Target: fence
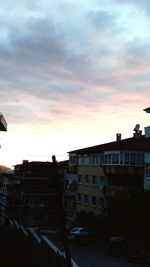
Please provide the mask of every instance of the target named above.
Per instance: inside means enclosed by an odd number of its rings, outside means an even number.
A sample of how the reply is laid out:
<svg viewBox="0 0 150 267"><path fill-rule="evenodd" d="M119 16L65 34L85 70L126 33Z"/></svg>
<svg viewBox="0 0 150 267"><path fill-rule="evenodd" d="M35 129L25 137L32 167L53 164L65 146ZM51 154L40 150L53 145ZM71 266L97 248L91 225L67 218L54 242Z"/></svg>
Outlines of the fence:
<svg viewBox="0 0 150 267"><path fill-rule="evenodd" d="M18 259L16 260L21 262L20 266L31 266L54 267L67 267L67 265L65 253L60 250L46 235L42 235L31 228L26 228L22 225L19 225L16 220L11 220L9 221L8 234L8 238L11 237L12 242L14 239L14 247L12 247L12 255ZM71 260L72 264L72 267L79 267L72 258Z"/></svg>

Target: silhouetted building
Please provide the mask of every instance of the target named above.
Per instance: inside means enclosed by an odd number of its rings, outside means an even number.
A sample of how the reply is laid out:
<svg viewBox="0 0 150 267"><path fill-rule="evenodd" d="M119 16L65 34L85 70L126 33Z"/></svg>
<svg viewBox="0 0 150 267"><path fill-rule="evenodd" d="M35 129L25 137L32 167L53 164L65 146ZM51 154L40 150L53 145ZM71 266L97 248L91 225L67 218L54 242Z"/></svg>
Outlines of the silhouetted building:
<svg viewBox="0 0 150 267"><path fill-rule="evenodd" d="M0 172L0 224L3 225L11 218L11 219L16 217L16 210L17 198L19 189L19 185L20 183L18 179L14 177L14 173L11 171Z"/></svg>
<svg viewBox="0 0 150 267"><path fill-rule="evenodd" d="M58 228L60 223L60 212L58 204L58 197L63 201L64 175L64 170L67 163L65 162L56 163L57 169L52 162L31 162L24 160L22 164L18 164L14 166L14 176L9 179L6 175L7 178L3 180L3 197L4 199L5 186L6 188L5 182L7 179L7 191L11 186L11 197L6 197L4 201L8 204L4 205L5 213L9 219L14 219L20 224L28 226L40 226L54 228ZM14 213L10 212L10 206L15 211ZM59 192L62 194L58 196L58 186L62 188L59 188ZM11 203L8 205L9 201Z"/></svg>
<svg viewBox="0 0 150 267"><path fill-rule="evenodd" d="M77 167L75 166L71 166L69 163L68 169L67 167L64 183L64 202L66 215L67 221L67 227L72 227L73 223L75 220L76 219L77 207L76 203L77 193L78 180Z"/></svg>

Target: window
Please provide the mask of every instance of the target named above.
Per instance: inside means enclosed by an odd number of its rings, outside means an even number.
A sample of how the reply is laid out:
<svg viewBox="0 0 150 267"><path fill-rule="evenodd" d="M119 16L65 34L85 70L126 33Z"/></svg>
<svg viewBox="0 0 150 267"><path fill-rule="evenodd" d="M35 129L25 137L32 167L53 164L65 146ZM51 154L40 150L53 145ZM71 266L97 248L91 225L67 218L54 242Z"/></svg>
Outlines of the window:
<svg viewBox="0 0 150 267"><path fill-rule="evenodd" d="M103 164L104 158L103 154L101 154L100 157L100 165L102 165Z"/></svg>
<svg viewBox="0 0 150 267"><path fill-rule="evenodd" d="M94 155L92 157L92 165L97 165L97 157L98 156Z"/></svg>
<svg viewBox="0 0 150 267"><path fill-rule="evenodd" d="M104 164L107 164L108 156L106 153L104 156Z"/></svg>
<svg viewBox="0 0 150 267"><path fill-rule="evenodd" d="M6 199L5 196L2 200L3 205L6 206Z"/></svg>
<svg viewBox="0 0 150 267"><path fill-rule="evenodd" d="M104 208L104 198L100 197L99 198L99 206L100 208Z"/></svg>
<svg viewBox="0 0 150 267"><path fill-rule="evenodd" d="M131 153L131 162L130 160L131 165L135 165L136 163L136 154L135 153Z"/></svg>
<svg viewBox="0 0 150 267"><path fill-rule="evenodd" d="M137 165L139 165L143 164L143 155L141 153L137 153Z"/></svg>
<svg viewBox="0 0 150 267"><path fill-rule="evenodd" d="M92 206L94 206L95 207L97 203L96 202L96 196L92 196Z"/></svg>
<svg viewBox="0 0 150 267"><path fill-rule="evenodd" d="M99 185L100 189L103 189L104 187L104 176L99 176Z"/></svg>
<svg viewBox="0 0 150 267"><path fill-rule="evenodd" d="M104 155L104 164L119 164L119 152L115 152L111 151L113 152L106 152Z"/></svg>
<svg viewBox="0 0 150 267"><path fill-rule="evenodd" d="M82 165L83 161L83 160L82 156L78 156L78 165Z"/></svg>
<svg viewBox="0 0 150 267"><path fill-rule="evenodd" d="M145 169L145 179L150 179L150 164L146 164Z"/></svg>
<svg viewBox="0 0 150 267"><path fill-rule="evenodd" d="M70 164L76 164L76 156L74 155L70 155L69 160Z"/></svg>
<svg viewBox="0 0 150 267"><path fill-rule="evenodd" d="M87 175L85 175L85 184L89 184L89 176Z"/></svg>
<svg viewBox="0 0 150 267"><path fill-rule="evenodd" d="M78 202L81 202L81 193L78 193Z"/></svg>
<svg viewBox="0 0 150 267"><path fill-rule="evenodd" d="M129 153L126 152L125 155L125 162L123 163L128 164L129 164Z"/></svg>
<svg viewBox="0 0 150 267"><path fill-rule="evenodd" d="M117 153L113 153L112 156L112 164L119 164L119 154Z"/></svg>
<svg viewBox="0 0 150 267"><path fill-rule="evenodd" d="M88 166L89 164L89 157L85 155L84 158L84 165Z"/></svg>
<svg viewBox="0 0 150 267"><path fill-rule="evenodd" d="M104 152L104 164L107 165L116 165L120 164L129 165L143 165L144 159L144 154L143 152L127 151L106 151L108 152Z"/></svg>
<svg viewBox="0 0 150 267"><path fill-rule="evenodd" d="M88 204L88 195L86 194L84 194L84 204Z"/></svg>
<svg viewBox="0 0 150 267"><path fill-rule="evenodd" d="M81 184L82 182L82 175L80 173L78 176L78 183Z"/></svg>
<svg viewBox="0 0 150 267"><path fill-rule="evenodd" d="M96 185L96 176L94 174L92 177L92 185Z"/></svg>
<svg viewBox="0 0 150 267"><path fill-rule="evenodd" d="M124 164L131 165L143 165L144 163L144 153L142 152L137 152L139 153L135 152L125 152L124 155Z"/></svg>
<svg viewBox="0 0 150 267"><path fill-rule="evenodd" d="M120 164L123 164L123 159L124 155L122 151L120 153Z"/></svg>

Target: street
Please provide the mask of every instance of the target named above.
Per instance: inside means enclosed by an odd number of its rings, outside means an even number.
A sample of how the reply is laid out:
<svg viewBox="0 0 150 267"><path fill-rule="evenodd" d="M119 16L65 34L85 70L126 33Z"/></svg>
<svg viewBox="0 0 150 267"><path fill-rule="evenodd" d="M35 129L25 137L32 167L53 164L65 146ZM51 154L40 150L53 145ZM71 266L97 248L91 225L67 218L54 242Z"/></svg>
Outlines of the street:
<svg viewBox="0 0 150 267"><path fill-rule="evenodd" d="M71 256L74 260L79 266L80 267L124 267L144 267L149 265L147 264L148 265L144 264L134 263L129 262L127 258L123 257L121 257L106 255L104 249L99 246L79 246L71 245Z"/></svg>
<svg viewBox="0 0 150 267"><path fill-rule="evenodd" d="M149 266L148 264L136 263L129 262L127 258L126 257L122 257L107 255L102 245L82 245L70 243L70 247L71 257L79 267L113 267L140 267L144 267ZM61 250L63 250L62 241L61 243L57 235L53 234L46 234L47 237Z"/></svg>

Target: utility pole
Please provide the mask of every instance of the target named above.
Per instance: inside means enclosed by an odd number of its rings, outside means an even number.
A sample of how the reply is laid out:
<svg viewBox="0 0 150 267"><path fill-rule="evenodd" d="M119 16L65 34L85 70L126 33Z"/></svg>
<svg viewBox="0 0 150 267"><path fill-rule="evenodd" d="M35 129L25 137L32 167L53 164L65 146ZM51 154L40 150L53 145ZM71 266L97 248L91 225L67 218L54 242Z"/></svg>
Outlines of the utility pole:
<svg viewBox="0 0 150 267"><path fill-rule="evenodd" d="M66 227L66 220L64 208L63 204L62 193L60 177L58 173L58 163L57 165L55 154L54 156L53 154L52 159L54 170L54 177L56 185L57 197L58 208L60 213L61 226L63 235L63 243L66 257L66 261L67 267L72 267L71 257L69 245L68 239L68 235Z"/></svg>

